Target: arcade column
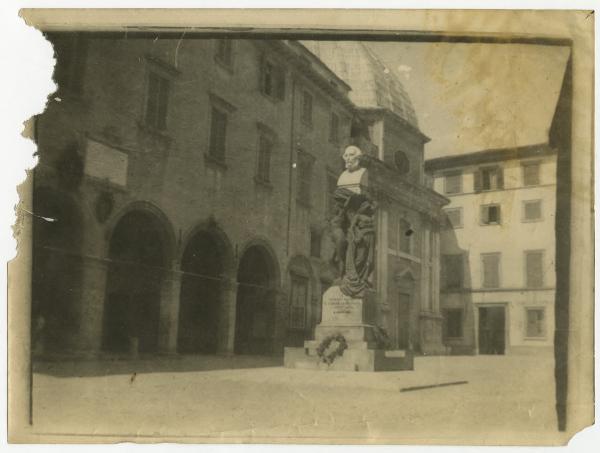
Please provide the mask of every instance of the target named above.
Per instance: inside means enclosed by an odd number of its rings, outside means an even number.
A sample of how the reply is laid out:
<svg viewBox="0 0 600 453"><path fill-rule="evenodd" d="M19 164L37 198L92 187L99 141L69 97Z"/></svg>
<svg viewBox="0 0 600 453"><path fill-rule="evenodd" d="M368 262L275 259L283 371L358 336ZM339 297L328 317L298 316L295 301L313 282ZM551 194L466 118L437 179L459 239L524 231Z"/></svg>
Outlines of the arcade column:
<svg viewBox="0 0 600 453"><path fill-rule="evenodd" d="M159 333L158 348L160 353L167 354L175 354L177 351L177 342L179 310L182 274L180 270L180 266L177 261L173 261L169 269L165 271L164 279L162 285L160 306Z"/></svg>

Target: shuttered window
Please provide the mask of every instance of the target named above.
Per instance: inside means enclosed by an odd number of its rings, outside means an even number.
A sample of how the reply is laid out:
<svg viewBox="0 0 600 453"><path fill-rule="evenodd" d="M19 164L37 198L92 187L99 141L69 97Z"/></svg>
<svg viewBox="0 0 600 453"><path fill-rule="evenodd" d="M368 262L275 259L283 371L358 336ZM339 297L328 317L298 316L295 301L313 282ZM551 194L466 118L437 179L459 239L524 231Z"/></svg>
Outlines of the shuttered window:
<svg viewBox="0 0 600 453"><path fill-rule="evenodd" d="M260 134L258 143L257 166L257 173L256 175L258 180L264 182L270 182L270 174L271 156L272 152L273 144L272 140L264 134Z"/></svg>
<svg viewBox="0 0 600 453"><path fill-rule="evenodd" d="M209 151L209 155L219 161L224 161L225 159L227 124L227 114L219 109L213 106L211 110L211 123L210 132Z"/></svg>
<svg viewBox="0 0 600 453"><path fill-rule="evenodd" d="M523 201L523 222L530 222L537 221L541 220L542 216L541 200L530 200L526 201Z"/></svg>
<svg viewBox="0 0 600 453"><path fill-rule="evenodd" d="M474 186L475 192L485 191L500 190L504 188L503 168L499 166L493 166L491 167L484 167L475 171L474 176Z"/></svg>
<svg viewBox="0 0 600 453"><path fill-rule="evenodd" d="M526 337L534 338L545 337L545 308L526 308Z"/></svg>
<svg viewBox="0 0 600 453"><path fill-rule="evenodd" d="M282 100L285 96L285 74L283 69L270 60L265 58L263 60L261 72L261 89L262 93L274 99Z"/></svg>
<svg viewBox="0 0 600 453"><path fill-rule="evenodd" d="M303 92L302 111L302 119L303 123L309 126L313 125L312 124L313 112L313 97L309 92L305 91Z"/></svg>
<svg viewBox="0 0 600 453"><path fill-rule="evenodd" d="M501 223L501 212L500 205L496 204L489 205L485 205L481 206L480 221L482 225L497 225Z"/></svg>
<svg viewBox="0 0 600 453"><path fill-rule="evenodd" d="M487 254L481 254L482 268L482 286L485 288L496 288L500 287L500 253L491 253Z"/></svg>
<svg viewBox="0 0 600 453"><path fill-rule="evenodd" d="M543 251L526 251L525 254L526 276L526 286L529 288L538 288L543 286Z"/></svg>
<svg viewBox="0 0 600 453"><path fill-rule="evenodd" d="M306 315L308 299L308 279L299 276L293 275L291 277L291 286L290 317L290 328L295 329L301 329L305 328L306 322Z"/></svg>
<svg viewBox="0 0 600 453"><path fill-rule="evenodd" d="M330 118L330 126L329 141L336 144L339 142L339 117L336 113L332 112Z"/></svg>
<svg viewBox="0 0 600 453"><path fill-rule="evenodd" d="M169 96L170 84L169 80L151 71L148 76L148 85L146 101L145 118L145 124L150 127L165 131L167 122L167 115Z"/></svg>
<svg viewBox="0 0 600 453"><path fill-rule="evenodd" d="M522 164L523 176L523 186L534 186L540 184L540 166L539 162L528 162Z"/></svg>
<svg viewBox="0 0 600 453"><path fill-rule="evenodd" d="M449 254L442 256L441 270L442 278L442 284L445 289L458 289L463 287L464 273L463 254Z"/></svg>
<svg viewBox="0 0 600 453"><path fill-rule="evenodd" d="M444 176L444 190L445 194L457 194L462 192L462 172L454 172L453 173L449 173Z"/></svg>

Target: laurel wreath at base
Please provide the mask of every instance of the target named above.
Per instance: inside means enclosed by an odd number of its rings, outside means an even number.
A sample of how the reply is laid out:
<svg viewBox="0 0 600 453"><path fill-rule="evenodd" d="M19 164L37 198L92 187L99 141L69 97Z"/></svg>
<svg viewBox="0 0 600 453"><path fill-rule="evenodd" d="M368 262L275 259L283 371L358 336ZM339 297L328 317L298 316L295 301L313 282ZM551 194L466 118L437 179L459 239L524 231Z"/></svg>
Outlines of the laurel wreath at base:
<svg viewBox="0 0 600 453"><path fill-rule="evenodd" d="M337 357L341 357L345 351L348 347L347 341L343 335L338 333L339 334L330 335L323 339L317 348L316 351L321 361L329 365L331 365ZM337 341L338 345L335 349L327 353L330 346L333 341Z"/></svg>

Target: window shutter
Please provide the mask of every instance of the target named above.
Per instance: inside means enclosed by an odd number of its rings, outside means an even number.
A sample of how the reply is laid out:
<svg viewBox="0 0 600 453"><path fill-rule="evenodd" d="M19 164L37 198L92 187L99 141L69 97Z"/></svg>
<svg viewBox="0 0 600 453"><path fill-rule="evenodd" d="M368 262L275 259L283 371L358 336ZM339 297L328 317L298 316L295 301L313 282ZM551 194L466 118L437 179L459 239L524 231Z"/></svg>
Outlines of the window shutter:
<svg viewBox="0 0 600 453"><path fill-rule="evenodd" d="M286 78L285 71L281 68L277 68L276 72L277 74L277 97L282 100L284 99L285 95L285 90Z"/></svg>
<svg viewBox="0 0 600 453"><path fill-rule="evenodd" d="M160 78L159 92L158 99L157 127L162 130L166 129L166 123L168 107L169 87L169 80L162 78Z"/></svg>
<svg viewBox="0 0 600 453"><path fill-rule="evenodd" d="M482 206L480 209L480 219L482 224L487 224L489 223L488 212L488 207L486 206Z"/></svg>
<svg viewBox="0 0 600 453"><path fill-rule="evenodd" d="M481 171L478 169L474 171L474 192L481 192L482 188L482 178Z"/></svg>
<svg viewBox="0 0 600 453"><path fill-rule="evenodd" d="M264 54L262 54L259 59L258 83L258 88L259 92L264 93L265 93L264 84L265 74L265 70L266 58Z"/></svg>
<svg viewBox="0 0 600 453"><path fill-rule="evenodd" d="M156 126L157 118L157 109L158 93L160 88L159 86L160 84L158 76L153 73L149 73L148 84L147 98L146 109L146 124L149 126Z"/></svg>
<svg viewBox="0 0 600 453"><path fill-rule="evenodd" d="M504 181L503 172L503 168L499 166L498 168L497 166L497 181L498 189L503 189L504 187Z"/></svg>
<svg viewBox="0 0 600 453"><path fill-rule="evenodd" d="M212 111L211 126L209 149L209 153L214 157L220 160L224 160L225 158L226 135L227 123L227 115L221 112L217 109L213 107Z"/></svg>

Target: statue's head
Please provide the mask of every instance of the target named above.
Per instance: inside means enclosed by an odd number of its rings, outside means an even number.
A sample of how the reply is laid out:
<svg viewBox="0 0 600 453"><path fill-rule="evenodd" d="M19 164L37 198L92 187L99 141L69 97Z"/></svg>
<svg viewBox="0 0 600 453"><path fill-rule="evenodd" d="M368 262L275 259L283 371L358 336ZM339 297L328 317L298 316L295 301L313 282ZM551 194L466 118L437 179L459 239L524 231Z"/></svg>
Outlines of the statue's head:
<svg viewBox="0 0 600 453"><path fill-rule="evenodd" d="M345 166L347 171L352 172L358 170L361 166L361 158L363 154L362 150L358 147L353 145L349 145L345 150L342 157L345 162Z"/></svg>

